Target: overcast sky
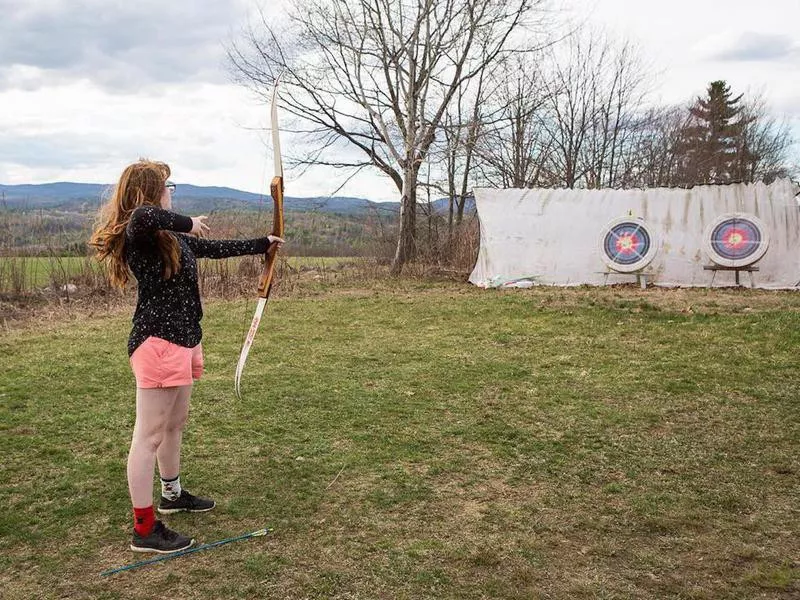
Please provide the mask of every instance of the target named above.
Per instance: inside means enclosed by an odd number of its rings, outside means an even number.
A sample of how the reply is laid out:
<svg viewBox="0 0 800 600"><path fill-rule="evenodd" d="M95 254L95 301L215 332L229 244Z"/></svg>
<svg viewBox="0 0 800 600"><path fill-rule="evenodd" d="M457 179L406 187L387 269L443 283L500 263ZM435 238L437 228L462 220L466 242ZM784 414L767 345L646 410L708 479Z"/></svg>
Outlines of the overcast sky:
<svg viewBox="0 0 800 600"><path fill-rule="evenodd" d="M142 156L166 161L172 166L175 180L200 185L219 185L262 193L273 166L263 130L268 123L267 108L244 89L230 82L224 48L241 33L256 0L0 0L0 184L39 183L57 181L114 182L124 166ZM798 138L800 131L800 0L562 0L577 17L637 42L658 79L655 101L679 104L703 93L710 80L727 79L735 92L763 92L775 113L790 118ZM294 196L329 195L346 179L344 173L318 171L299 177L287 171L287 194ZM338 193L378 200L397 200L393 184L377 175L356 178Z"/></svg>

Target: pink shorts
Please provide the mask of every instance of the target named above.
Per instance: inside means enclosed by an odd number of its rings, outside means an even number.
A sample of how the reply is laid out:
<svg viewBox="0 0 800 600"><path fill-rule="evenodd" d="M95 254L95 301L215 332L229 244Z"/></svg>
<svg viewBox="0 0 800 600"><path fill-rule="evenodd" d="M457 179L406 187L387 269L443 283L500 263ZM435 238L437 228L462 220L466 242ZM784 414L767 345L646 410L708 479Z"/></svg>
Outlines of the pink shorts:
<svg viewBox="0 0 800 600"><path fill-rule="evenodd" d="M157 337L150 336L136 349L130 358L131 366L139 388L160 388L190 385L194 379L199 379L203 371L203 357L201 343L192 348L187 348Z"/></svg>

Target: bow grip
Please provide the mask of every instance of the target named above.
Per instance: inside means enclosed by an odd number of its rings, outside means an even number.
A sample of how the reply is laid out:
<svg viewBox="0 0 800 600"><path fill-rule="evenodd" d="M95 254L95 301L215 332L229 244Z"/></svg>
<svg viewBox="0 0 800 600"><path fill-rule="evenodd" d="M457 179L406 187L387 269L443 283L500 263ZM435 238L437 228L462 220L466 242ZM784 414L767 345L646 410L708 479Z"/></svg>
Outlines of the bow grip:
<svg viewBox="0 0 800 600"><path fill-rule="evenodd" d="M272 235L279 237L283 237L284 228L283 209L283 178L279 176L274 176L271 182L270 189L274 204L273 225ZM258 297L265 298L268 296L273 277L274 269L274 265L277 257L278 249L276 245L271 245L266 254L266 258L264 268L259 279L258 290Z"/></svg>

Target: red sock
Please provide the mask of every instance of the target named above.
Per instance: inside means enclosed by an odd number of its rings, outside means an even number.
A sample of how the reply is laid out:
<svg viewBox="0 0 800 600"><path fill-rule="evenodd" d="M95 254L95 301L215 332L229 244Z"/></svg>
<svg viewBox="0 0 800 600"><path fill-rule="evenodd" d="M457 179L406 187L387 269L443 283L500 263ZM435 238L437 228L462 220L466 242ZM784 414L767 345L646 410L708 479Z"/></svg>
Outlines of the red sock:
<svg viewBox="0 0 800 600"><path fill-rule="evenodd" d="M151 505L144 508L133 508L134 516L134 530L141 536L147 536L152 532L155 522L155 516L153 506Z"/></svg>

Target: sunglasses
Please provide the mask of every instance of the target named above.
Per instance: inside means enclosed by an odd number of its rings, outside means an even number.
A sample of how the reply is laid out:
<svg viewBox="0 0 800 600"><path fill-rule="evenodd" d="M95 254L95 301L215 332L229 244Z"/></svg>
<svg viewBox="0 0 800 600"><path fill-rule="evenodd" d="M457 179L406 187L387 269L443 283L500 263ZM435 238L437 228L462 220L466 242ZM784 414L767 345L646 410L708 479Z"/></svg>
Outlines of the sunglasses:
<svg viewBox="0 0 800 600"><path fill-rule="evenodd" d="M176 184L168 180L165 184L165 188L171 191L169 192L174 194L177 188Z"/></svg>

